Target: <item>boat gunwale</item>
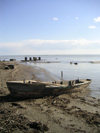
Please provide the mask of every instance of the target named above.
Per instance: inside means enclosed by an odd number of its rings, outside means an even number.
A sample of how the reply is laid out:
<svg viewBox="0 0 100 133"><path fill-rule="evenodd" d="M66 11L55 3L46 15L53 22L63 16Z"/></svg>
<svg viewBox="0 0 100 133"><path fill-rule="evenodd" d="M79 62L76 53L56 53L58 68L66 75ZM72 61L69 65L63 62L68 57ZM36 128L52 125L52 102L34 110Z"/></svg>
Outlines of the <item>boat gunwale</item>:
<svg viewBox="0 0 100 133"><path fill-rule="evenodd" d="M46 88L54 87L58 88L56 87L68 87L68 82L66 79L66 84L61 84L60 82L58 83L48 82L44 82L33 80L27 80L25 81L8 81L5 83L10 84L8 83L13 84L19 84L32 85L36 84L39 85L45 85ZM80 80L80 82L79 83L75 83L72 85L70 86L75 87L80 86L86 84L91 83L91 80L89 79L83 79L85 80ZM71 80L74 81L76 80Z"/></svg>

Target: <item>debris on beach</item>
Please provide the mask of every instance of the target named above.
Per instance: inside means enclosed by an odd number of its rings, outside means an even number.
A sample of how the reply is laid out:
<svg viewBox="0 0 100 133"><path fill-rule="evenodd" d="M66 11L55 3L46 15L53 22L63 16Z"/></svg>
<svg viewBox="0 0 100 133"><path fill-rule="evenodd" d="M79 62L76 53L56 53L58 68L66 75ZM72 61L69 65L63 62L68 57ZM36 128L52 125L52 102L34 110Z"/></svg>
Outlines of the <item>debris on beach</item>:
<svg viewBox="0 0 100 133"><path fill-rule="evenodd" d="M42 122L32 121L34 122L29 121L26 117L23 116L25 115L20 114L16 114L15 111L15 109L11 110L13 109L2 108L0 111L0 133L8 133L17 131L20 132L20 131L25 132L31 132L29 131L36 133L43 133L44 131L48 131L48 127L46 125L41 123Z"/></svg>
<svg viewBox="0 0 100 133"><path fill-rule="evenodd" d="M8 65L7 65L3 68L6 69L14 69L14 65L12 64Z"/></svg>
<svg viewBox="0 0 100 133"><path fill-rule="evenodd" d="M29 127L43 132L46 131L48 131L48 127L44 124L40 123L42 122L35 121L33 122L28 123Z"/></svg>

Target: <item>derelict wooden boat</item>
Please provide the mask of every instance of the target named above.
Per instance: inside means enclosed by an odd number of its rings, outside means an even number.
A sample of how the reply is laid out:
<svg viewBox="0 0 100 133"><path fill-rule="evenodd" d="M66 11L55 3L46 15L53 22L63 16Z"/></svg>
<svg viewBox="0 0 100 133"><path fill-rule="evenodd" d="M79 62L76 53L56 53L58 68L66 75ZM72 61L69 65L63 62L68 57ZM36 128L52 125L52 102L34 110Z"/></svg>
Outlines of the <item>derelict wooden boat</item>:
<svg viewBox="0 0 100 133"><path fill-rule="evenodd" d="M33 80L19 81L8 81L7 84L9 90L11 94L11 95L21 97L41 97L53 95L55 96L58 95L70 92L74 92L79 91L86 88L91 82L91 80L90 79L86 79L84 80L77 80L67 81L63 81L47 82L41 82Z"/></svg>

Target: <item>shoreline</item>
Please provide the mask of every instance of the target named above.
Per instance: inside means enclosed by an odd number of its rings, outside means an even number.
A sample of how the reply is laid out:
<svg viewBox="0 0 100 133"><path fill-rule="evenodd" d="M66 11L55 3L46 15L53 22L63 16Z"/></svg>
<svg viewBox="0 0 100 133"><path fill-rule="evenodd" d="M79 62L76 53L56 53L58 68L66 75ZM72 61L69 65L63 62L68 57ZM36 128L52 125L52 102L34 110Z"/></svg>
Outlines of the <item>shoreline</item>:
<svg viewBox="0 0 100 133"><path fill-rule="evenodd" d="M8 96L9 94L6 84L7 79L8 80L23 80L24 78L31 79L39 80L43 79L38 76L37 77L34 75L38 75L41 73L47 74L45 75L49 77L47 78L53 80L53 78L46 70L35 67L30 66L17 63L18 62L0 62L0 129L1 133L8 132L19 132L21 133L26 132L30 132L44 133L42 132L50 133L52 132L57 133L55 132L62 133L60 132L66 133L70 133L68 132L75 133L73 132L84 133L94 132L96 133L100 132L100 99L97 99L90 96L88 96L88 89L87 91L83 91L79 93L65 94L55 97L49 96L51 97L47 97L35 99L25 99L27 100L21 99L12 99L14 98ZM10 64L10 63L15 65L14 69L5 70L4 67L5 65Z"/></svg>

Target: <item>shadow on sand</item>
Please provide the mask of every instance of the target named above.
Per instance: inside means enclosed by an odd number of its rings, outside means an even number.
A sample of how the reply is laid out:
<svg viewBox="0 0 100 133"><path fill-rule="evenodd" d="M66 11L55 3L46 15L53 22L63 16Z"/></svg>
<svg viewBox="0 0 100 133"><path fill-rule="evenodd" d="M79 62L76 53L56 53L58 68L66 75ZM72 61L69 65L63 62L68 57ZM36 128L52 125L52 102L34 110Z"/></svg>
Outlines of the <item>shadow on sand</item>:
<svg viewBox="0 0 100 133"><path fill-rule="evenodd" d="M26 100L37 99L36 97L29 97L25 98L21 97L15 97L9 94L10 95L0 96L0 103L5 102L13 102L22 101ZM38 96L38 98L39 98L39 97Z"/></svg>
<svg viewBox="0 0 100 133"><path fill-rule="evenodd" d="M36 97L38 96L28 97L15 97L9 94L8 95L0 96L0 103L5 102L15 102L29 100L33 100L41 98L50 97L52 95L46 96L42 97L44 96L40 96ZM56 97L57 96L52 96L52 98Z"/></svg>

